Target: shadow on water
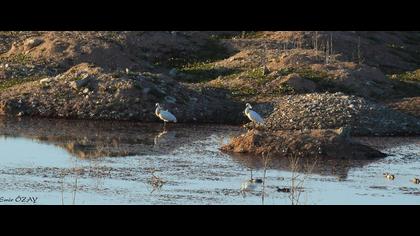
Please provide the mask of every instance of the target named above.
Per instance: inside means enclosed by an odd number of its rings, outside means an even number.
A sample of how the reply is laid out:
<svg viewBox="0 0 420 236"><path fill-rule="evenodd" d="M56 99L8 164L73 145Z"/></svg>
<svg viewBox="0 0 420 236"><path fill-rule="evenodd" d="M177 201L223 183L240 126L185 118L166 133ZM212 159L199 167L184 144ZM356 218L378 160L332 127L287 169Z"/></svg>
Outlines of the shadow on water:
<svg viewBox="0 0 420 236"><path fill-rule="evenodd" d="M379 159L363 159L351 160L347 159L319 158L309 159L305 158L294 162L295 166L291 165L291 160L288 158L271 158L267 168L282 171L306 173L310 167L310 173L325 176L335 176L341 179L346 179L350 170L353 168L360 168L375 162ZM264 170L265 162L264 158L243 154L231 154L232 159L237 162L246 167L252 170Z"/></svg>
<svg viewBox="0 0 420 236"><path fill-rule="evenodd" d="M161 123L149 123L105 121L65 120L58 119L8 118L2 117L0 121L0 134L6 137L23 137L43 143L56 145L76 157L82 159L89 159L105 157L120 157L140 155L154 155L167 154L182 146L196 141L205 139L215 133L223 133L230 134L241 131L236 127L229 128L215 125L170 124L164 129ZM355 167L362 167L377 160L355 160L329 159L311 160L305 159L298 162L296 171L305 172L305 167L317 162L312 171L315 174L337 176L343 179L347 178L349 170ZM264 169L264 158L243 154L229 154L233 160L241 165L251 169ZM287 158L271 158L269 169L275 169L283 171L291 171L290 162Z"/></svg>
<svg viewBox="0 0 420 236"><path fill-rule="evenodd" d="M163 204L182 203L186 204L221 203L273 204L290 198L291 204L305 204L306 200L302 197L308 196L308 202L343 203L378 202L378 194L383 197L382 202L389 203L409 201L415 202L418 191L408 179L416 176L420 163L417 157L418 147L404 144L419 144L419 138L408 140L389 140L392 156L381 160L305 159L292 160L287 158L261 157L239 154L225 154L217 149L230 138L245 131L238 126L217 125L168 124L165 131L162 123L148 124L132 122L64 120L54 119L8 118L0 118L0 137L6 138L0 144L4 145L6 152L13 153L11 158L4 154L0 169L0 188L12 195L22 191L43 193L44 198L43 203L61 204L108 203L152 203ZM258 180L255 189L246 192L246 198L240 197L240 190L253 186L252 179ZM395 181L389 181L382 176L384 171L395 173L397 177ZM384 139L369 139L363 141L382 147ZM67 152L77 158L67 158ZM24 151L15 154L15 150L20 148ZM52 144L58 148L38 144ZM348 200L341 200L348 196L353 196ZM53 158L62 155L66 158ZM134 156L126 158L115 157Z"/></svg>
<svg viewBox="0 0 420 236"><path fill-rule="evenodd" d="M150 155L167 154L185 144L191 143L198 140L208 138L212 133L227 129L209 125L198 125L170 124L164 129L162 124L158 123L148 123L104 121L92 121L70 120L51 119L15 118L0 118L0 134L5 137L18 137L30 139L43 143L52 144L64 149L73 156L83 159L88 159L106 157L120 157L140 155Z"/></svg>

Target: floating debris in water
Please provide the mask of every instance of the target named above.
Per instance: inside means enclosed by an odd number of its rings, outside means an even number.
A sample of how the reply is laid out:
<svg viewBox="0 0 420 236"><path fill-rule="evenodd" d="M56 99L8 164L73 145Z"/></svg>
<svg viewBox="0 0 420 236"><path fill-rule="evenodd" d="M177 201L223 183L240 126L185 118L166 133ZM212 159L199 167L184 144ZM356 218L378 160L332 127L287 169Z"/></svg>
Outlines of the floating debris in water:
<svg viewBox="0 0 420 236"><path fill-rule="evenodd" d="M415 184L420 184L420 179L418 178L414 178L410 181L413 182Z"/></svg>
<svg viewBox="0 0 420 236"><path fill-rule="evenodd" d="M275 187L277 188L277 192L279 192L290 193L291 191L291 189L289 188L285 188Z"/></svg>
<svg viewBox="0 0 420 236"><path fill-rule="evenodd" d="M384 173L383 175L389 180L394 180L395 179L395 175L388 173Z"/></svg>

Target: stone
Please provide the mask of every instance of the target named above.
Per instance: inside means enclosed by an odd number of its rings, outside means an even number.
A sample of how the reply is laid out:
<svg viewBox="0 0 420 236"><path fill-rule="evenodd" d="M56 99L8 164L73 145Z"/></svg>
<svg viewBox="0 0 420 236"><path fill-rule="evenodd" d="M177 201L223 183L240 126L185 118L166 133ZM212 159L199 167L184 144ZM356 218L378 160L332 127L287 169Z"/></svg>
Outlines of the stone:
<svg viewBox="0 0 420 236"><path fill-rule="evenodd" d="M48 85L51 81L52 83L52 78L46 78L42 79L39 81L41 85Z"/></svg>
<svg viewBox="0 0 420 236"><path fill-rule="evenodd" d="M33 48L38 46L44 42L44 40L39 38L32 38L34 39L29 39L25 41L24 46L25 50L29 50Z"/></svg>
<svg viewBox="0 0 420 236"><path fill-rule="evenodd" d="M87 76L87 78L76 80L71 82L70 85L73 89L79 89L83 87L87 86L90 81L90 80Z"/></svg>
<svg viewBox="0 0 420 236"><path fill-rule="evenodd" d="M286 84L291 87L296 91L301 92L315 92L317 88L317 87L316 83L310 80L302 78L300 75L293 73L281 79L280 83L282 84Z"/></svg>

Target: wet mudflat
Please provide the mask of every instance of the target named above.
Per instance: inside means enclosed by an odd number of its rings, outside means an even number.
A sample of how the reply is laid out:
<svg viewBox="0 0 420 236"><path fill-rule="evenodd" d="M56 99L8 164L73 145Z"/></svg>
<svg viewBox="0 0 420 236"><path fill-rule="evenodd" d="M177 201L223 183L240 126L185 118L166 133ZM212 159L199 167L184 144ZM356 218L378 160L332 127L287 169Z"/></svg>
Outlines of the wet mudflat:
<svg viewBox="0 0 420 236"><path fill-rule="evenodd" d="M388 154L388 157L374 160L311 160L273 159L267 160L257 157L242 155L231 155L220 152L219 147L235 135L246 131L237 126L180 124L169 125L165 132L160 124L145 124L126 122L111 122L39 119L1 119L0 125L0 204L183 204L420 204L420 187L409 180L420 176L420 137L400 138L359 138L363 143L371 145ZM241 184L250 177L264 179L264 184L256 184L255 190L241 191ZM383 172L390 172L397 177L393 180L384 179Z"/></svg>

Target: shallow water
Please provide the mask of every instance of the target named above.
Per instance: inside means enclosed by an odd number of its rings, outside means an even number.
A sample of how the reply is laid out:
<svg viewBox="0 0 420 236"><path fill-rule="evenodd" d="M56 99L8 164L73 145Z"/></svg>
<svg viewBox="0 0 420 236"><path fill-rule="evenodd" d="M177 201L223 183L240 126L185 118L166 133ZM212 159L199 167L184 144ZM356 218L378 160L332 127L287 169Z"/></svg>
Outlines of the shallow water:
<svg viewBox="0 0 420 236"><path fill-rule="evenodd" d="M168 125L166 132L162 132L162 124L144 124L125 122L71 121L36 119L7 120L1 119L0 127L0 204L262 204L420 204L420 186L409 182L414 177L420 177L420 138L365 138L360 140L378 148L391 155L383 159L350 161L346 160L322 160L304 161L298 164L295 172L290 160L270 160L266 173L265 186L259 183L254 191L240 192L241 184L251 177L251 170L254 178L264 178L264 162L261 158L242 155L229 155L221 152L217 149L231 137L245 131L239 127L215 125ZM277 187L290 189L293 179L299 188L294 193L278 192ZM159 186L151 184L153 170L156 177L165 182ZM389 171L397 177L394 181L387 180L382 174Z"/></svg>

